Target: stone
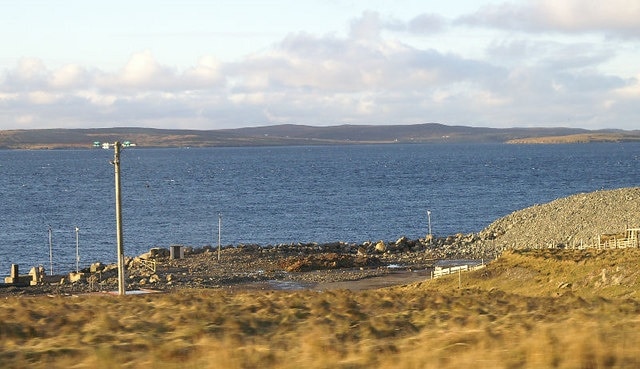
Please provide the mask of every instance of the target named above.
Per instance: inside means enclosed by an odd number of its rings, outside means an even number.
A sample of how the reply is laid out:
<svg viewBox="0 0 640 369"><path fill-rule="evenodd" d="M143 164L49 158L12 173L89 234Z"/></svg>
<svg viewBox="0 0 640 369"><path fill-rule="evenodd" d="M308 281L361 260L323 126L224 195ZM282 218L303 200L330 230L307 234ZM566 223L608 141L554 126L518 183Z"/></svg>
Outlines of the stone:
<svg viewBox="0 0 640 369"><path fill-rule="evenodd" d="M571 288L572 286L572 284L568 282L561 282L558 286L559 289Z"/></svg>
<svg viewBox="0 0 640 369"><path fill-rule="evenodd" d="M43 280L44 273L40 273L43 272L43 267L42 270L40 268L32 267L29 273L31 277L30 285L37 285L42 283L42 278Z"/></svg>
<svg viewBox="0 0 640 369"><path fill-rule="evenodd" d="M7 277L5 277L5 283L7 284L24 285L28 285L30 284L32 280L32 276L30 275L19 275L19 269L17 264L12 264L11 267L11 275Z"/></svg>
<svg viewBox="0 0 640 369"><path fill-rule="evenodd" d="M85 279L85 274L81 272L75 273L77 272L73 272L69 273L69 279L70 283L74 283Z"/></svg>
<svg viewBox="0 0 640 369"><path fill-rule="evenodd" d="M105 266L103 270L103 272L116 271L118 270L118 266L115 262L114 264L110 264Z"/></svg>
<svg viewBox="0 0 640 369"><path fill-rule="evenodd" d="M384 241L380 240L375 246L375 251L379 253L384 253L386 250L387 252L387 247Z"/></svg>
<svg viewBox="0 0 640 369"><path fill-rule="evenodd" d="M92 273L96 273L102 271L104 267L104 265L100 262L96 262L90 265L90 272Z"/></svg>

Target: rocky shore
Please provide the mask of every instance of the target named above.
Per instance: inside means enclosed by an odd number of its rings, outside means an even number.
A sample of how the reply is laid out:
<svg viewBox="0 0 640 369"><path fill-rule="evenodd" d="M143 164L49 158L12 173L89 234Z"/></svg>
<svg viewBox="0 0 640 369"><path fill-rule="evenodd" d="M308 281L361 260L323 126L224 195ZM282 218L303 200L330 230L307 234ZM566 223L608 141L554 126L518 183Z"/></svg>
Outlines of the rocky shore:
<svg viewBox="0 0 640 369"><path fill-rule="evenodd" d="M337 288L367 288L344 283L361 281L373 278L390 277L387 285L429 278L430 270L439 260L456 258L477 259L491 257L463 245L474 239L473 235L466 236L412 240L402 237L394 242L368 242L357 244L338 242L326 244L284 244L273 246L248 245L226 246L219 249L208 246L199 248L183 247L183 258L171 258L169 248L154 248L142 255L126 258L126 290L139 290L168 291L187 288L249 289L253 288L268 289L330 289L334 283ZM0 295L74 294L117 291L117 266L113 264L105 265L98 262L76 274L54 277L47 276L45 282L30 286L6 286L0 289Z"/></svg>
<svg viewBox="0 0 640 369"><path fill-rule="evenodd" d="M401 237L395 241L368 241L360 244L339 242L324 244L287 244L264 247L259 245L243 245L225 246L220 251L212 247L183 247L184 258L171 258L169 248L155 248L144 254L126 259L126 290L141 290L169 291L186 288L248 289L252 288L275 289L298 288L320 289L333 288L362 288L355 284L384 277L396 284L428 278L430 269L436 264L454 260L491 260L507 249L520 248L561 248L596 244L599 234L620 232L629 227L640 228L640 187L578 194L521 210L501 218L477 234L459 234L442 237L429 236L416 240ZM113 291L117 290L117 266L95 263L78 275L60 276L34 286L4 285L0 290L1 295L72 294ZM395 278L400 274L405 278Z"/></svg>

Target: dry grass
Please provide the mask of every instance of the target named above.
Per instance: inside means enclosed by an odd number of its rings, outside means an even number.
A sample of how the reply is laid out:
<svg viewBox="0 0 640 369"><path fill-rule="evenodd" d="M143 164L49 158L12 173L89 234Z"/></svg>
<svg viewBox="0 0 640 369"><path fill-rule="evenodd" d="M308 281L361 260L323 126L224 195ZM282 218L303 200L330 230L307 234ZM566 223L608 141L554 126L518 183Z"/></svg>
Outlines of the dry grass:
<svg viewBox="0 0 640 369"><path fill-rule="evenodd" d="M640 368L640 305L634 293L638 286L634 264L640 254L639 250L588 252L543 250L512 252L483 270L439 279L401 287L368 291L232 292L197 290L158 295L9 298L3 301L0 313L0 368L211 368L458 368L471 365L475 368Z"/></svg>

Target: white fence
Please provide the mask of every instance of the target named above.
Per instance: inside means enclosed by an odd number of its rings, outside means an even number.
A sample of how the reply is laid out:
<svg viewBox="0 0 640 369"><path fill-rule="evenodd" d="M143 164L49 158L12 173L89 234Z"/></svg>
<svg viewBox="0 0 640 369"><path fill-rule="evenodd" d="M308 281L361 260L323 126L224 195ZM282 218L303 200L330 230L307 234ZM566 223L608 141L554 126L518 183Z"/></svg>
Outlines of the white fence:
<svg viewBox="0 0 640 369"><path fill-rule="evenodd" d="M586 243L582 241L575 241L564 245L564 249L574 249L578 250L593 249L615 249L632 248L636 248L640 247L640 243L636 240L616 239L608 241L599 243L595 242ZM552 249L553 248L557 248L559 247L553 244L549 244L543 246L533 247L537 249L546 248Z"/></svg>
<svg viewBox="0 0 640 369"><path fill-rule="evenodd" d="M640 247L640 228L627 228L625 232L606 234L602 234L597 237L597 239L592 239L587 243L583 242L583 240L578 241L574 240L564 245L563 247L569 249L577 249L581 250L594 248L595 249L611 249L634 248ZM557 245L549 244L546 248L557 248Z"/></svg>
<svg viewBox="0 0 640 369"><path fill-rule="evenodd" d="M437 266L434 269L431 276L433 280L433 278L438 278L447 275L452 274L457 272L458 273L476 270L484 268L487 265L483 264L471 266L469 265L463 265L445 268Z"/></svg>

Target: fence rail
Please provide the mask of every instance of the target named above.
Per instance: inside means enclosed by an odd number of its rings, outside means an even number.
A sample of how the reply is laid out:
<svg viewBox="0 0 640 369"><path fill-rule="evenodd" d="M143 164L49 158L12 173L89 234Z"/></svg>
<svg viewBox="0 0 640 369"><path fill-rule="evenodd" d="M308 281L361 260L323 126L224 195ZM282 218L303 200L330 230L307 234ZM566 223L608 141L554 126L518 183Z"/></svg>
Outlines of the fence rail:
<svg viewBox="0 0 640 369"><path fill-rule="evenodd" d="M463 265L445 268L440 267L436 266L433 271L431 277L434 278L438 278L446 275L453 274L457 272L459 273L463 272L472 271L484 268L487 265L483 264L470 266L471 265Z"/></svg>
<svg viewBox="0 0 640 369"><path fill-rule="evenodd" d="M584 243L583 241L576 241L565 245L564 248L569 249L575 249L579 250L590 249L613 249L636 248L640 248L640 243L637 239L622 240L611 240L604 242L599 243L599 242ZM552 244L547 245L535 247L538 248L559 248Z"/></svg>
<svg viewBox="0 0 640 369"><path fill-rule="evenodd" d="M607 234L601 234L594 238L588 239L587 243L582 239L578 240L576 239L563 243L532 244L527 242L522 243L518 241L512 244L503 244L503 249L508 249L512 247L515 249L520 249L523 247L517 247L524 245L529 248L539 249L546 248L550 249L555 248L576 249L580 250L587 249L613 249L636 248L640 248L640 228L627 228L627 230L623 232Z"/></svg>
<svg viewBox="0 0 640 369"><path fill-rule="evenodd" d="M155 273L157 269L157 264L155 260L153 260L139 259L138 261L142 267L146 268Z"/></svg>

